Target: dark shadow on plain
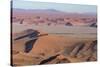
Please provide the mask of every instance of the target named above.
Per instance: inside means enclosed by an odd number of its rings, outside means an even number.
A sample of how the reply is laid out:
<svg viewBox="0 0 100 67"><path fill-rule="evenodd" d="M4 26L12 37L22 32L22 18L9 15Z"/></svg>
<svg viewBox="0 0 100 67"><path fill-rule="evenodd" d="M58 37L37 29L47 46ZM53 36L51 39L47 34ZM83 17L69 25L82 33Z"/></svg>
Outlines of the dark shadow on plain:
<svg viewBox="0 0 100 67"><path fill-rule="evenodd" d="M23 50L27 53L31 51L30 50L34 47L33 46L35 43L37 39L33 39L35 40L31 40L25 43L25 50Z"/></svg>

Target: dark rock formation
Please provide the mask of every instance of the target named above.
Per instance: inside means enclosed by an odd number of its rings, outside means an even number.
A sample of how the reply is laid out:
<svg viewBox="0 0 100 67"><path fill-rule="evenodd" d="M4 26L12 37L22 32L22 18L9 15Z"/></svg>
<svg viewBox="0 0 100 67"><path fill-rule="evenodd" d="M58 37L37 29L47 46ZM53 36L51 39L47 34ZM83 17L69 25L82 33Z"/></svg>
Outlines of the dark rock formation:
<svg viewBox="0 0 100 67"><path fill-rule="evenodd" d="M68 26L72 26L73 25L69 22L68 22L64 25Z"/></svg>
<svg viewBox="0 0 100 67"><path fill-rule="evenodd" d="M98 24L94 23L89 26L91 27L97 27L97 25Z"/></svg>

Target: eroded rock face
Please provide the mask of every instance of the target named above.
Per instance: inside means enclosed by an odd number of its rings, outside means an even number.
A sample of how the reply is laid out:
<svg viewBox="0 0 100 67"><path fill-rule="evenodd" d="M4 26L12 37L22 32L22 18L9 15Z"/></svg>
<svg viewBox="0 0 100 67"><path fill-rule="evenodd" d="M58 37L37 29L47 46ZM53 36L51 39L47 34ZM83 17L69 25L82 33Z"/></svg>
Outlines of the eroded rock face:
<svg viewBox="0 0 100 67"><path fill-rule="evenodd" d="M82 40L74 38L68 37L63 37L59 36L47 35L49 36L44 36L37 39L35 43L32 43L31 42L34 42L32 41L30 42L30 41L19 41L15 44L13 45L17 46L12 49L14 49L13 56L13 65L31 65L44 64L48 64L63 63L81 62L90 61L96 61L97 59L97 40ZM31 46L29 46L27 44L30 44L34 46ZM27 48L26 46L24 45L27 45ZM22 43L23 42L25 43Z"/></svg>
<svg viewBox="0 0 100 67"><path fill-rule="evenodd" d="M48 64L53 62L53 63L62 63L63 62L63 63L71 63L74 62L75 63L76 62L96 61L98 59L96 58L97 56L96 55L98 54L96 52L95 50L93 50L93 48L96 45L97 45L96 42L98 42L95 40L95 41L91 41L91 43L90 44L88 44L89 46L86 45L86 43L83 44L83 43L77 43L77 45L73 48L73 50L69 52L69 54L66 55L65 52L60 52L59 54L56 54L54 56L51 56L51 57L44 59L40 64ZM81 54L80 55L78 55L81 52ZM88 49L86 49L86 46ZM83 52L81 52L82 50ZM81 57L79 57L81 55ZM84 47L85 47L85 50ZM65 50L65 49L64 50ZM84 50L84 51L83 51Z"/></svg>

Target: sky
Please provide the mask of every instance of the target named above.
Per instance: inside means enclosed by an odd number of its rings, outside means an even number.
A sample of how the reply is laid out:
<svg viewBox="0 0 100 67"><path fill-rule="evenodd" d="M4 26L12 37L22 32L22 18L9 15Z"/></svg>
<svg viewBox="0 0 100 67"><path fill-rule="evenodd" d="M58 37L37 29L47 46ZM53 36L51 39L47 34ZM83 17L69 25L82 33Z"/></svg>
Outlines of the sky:
<svg viewBox="0 0 100 67"><path fill-rule="evenodd" d="M43 2L30 1L18 0L13 0L13 8L26 9L53 9L66 12L74 12L75 14L75 12L79 13L77 12L81 13L85 13L89 12L92 13L96 13L97 11L97 6L95 5L85 5L73 4L61 3L57 3Z"/></svg>

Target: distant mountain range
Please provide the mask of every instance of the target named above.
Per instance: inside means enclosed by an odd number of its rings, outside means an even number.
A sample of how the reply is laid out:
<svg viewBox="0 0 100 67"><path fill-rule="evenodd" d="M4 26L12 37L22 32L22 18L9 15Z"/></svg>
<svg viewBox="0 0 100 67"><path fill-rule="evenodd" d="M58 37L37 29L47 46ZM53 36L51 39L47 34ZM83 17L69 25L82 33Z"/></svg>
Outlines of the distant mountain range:
<svg viewBox="0 0 100 67"><path fill-rule="evenodd" d="M79 15L92 16L96 16L96 13L89 13L91 12L83 13L79 12L81 13L77 13L65 12L53 9L23 9L13 8L13 12L17 12L30 13L41 13L45 14L43 13L48 14L55 14L68 15L70 16L75 14L76 15L81 16Z"/></svg>

